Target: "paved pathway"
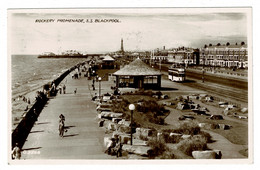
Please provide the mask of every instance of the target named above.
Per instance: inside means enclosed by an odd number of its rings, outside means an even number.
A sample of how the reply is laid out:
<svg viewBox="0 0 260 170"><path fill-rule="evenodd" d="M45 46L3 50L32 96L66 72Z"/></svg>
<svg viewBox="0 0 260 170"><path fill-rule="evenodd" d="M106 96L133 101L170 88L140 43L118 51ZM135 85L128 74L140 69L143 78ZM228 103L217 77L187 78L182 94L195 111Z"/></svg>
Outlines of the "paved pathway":
<svg viewBox="0 0 260 170"><path fill-rule="evenodd" d="M222 154L222 159L226 159L243 158L247 158L239 153L240 150L246 149L249 147L246 145L239 145L231 143L231 142L224 137L218 134L208 130L203 130L207 132L212 136L212 140L215 141L215 142L207 144L210 149L217 150L221 150Z"/></svg>
<svg viewBox="0 0 260 170"><path fill-rule="evenodd" d="M91 100L91 96L88 87L88 83L91 84L91 81L87 81L85 77L78 80L71 79L68 75L66 84L67 88L67 94L59 94L53 99L51 99L41 113L37 121L31 131L23 147L23 151L21 159L111 159L111 156L104 154L103 141L104 134L104 129L98 127L96 117L96 105ZM62 113L66 118L65 125L69 129L65 134L64 138L59 137L58 132L58 124L59 116ZM77 88L77 94L74 94L74 89ZM91 94L98 93L97 90ZM99 87L97 83L95 87Z"/></svg>

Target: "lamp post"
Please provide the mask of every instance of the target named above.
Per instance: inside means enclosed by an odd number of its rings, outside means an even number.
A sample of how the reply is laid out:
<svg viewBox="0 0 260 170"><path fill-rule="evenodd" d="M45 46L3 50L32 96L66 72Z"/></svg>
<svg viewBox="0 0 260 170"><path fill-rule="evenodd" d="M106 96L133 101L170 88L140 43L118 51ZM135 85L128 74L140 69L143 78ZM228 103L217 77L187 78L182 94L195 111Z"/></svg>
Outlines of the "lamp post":
<svg viewBox="0 0 260 170"><path fill-rule="evenodd" d="M204 71L205 59L205 53L203 53L203 62L202 75L202 81L204 84L204 77L205 69Z"/></svg>
<svg viewBox="0 0 260 170"><path fill-rule="evenodd" d="M99 77L98 79L99 83L99 98L101 101L101 79L103 78Z"/></svg>
<svg viewBox="0 0 260 170"><path fill-rule="evenodd" d="M132 146L132 135L133 121L133 112L135 109L135 105L134 104L130 104L129 107L130 112L131 110L131 143L130 143Z"/></svg>

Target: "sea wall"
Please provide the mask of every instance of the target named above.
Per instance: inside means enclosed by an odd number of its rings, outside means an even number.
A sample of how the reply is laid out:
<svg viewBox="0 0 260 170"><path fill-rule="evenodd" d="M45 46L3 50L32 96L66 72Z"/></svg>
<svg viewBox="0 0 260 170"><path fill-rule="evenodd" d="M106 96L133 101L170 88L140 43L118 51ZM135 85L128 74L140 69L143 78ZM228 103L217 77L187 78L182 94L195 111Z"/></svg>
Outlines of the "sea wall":
<svg viewBox="0 0 260 170"><path fill-rule="evenodd" d="M39 115L49 99L48 95L42 92L38 92L38 97L37 95L36 99L31 108L29 108L27 112L24 115L22 119L12 133L12 148L14 147L17 142L20 148L22 148L34 124L37 120ZM56 88L66 76L67 76L74 70L81 65L85 64L85 62L84 62L76 65L67 70L58 77L52 81L55 85ZM52 90L51 96L55 96L57 94L57 90L55 89L50 89L50 91Z"/></svg>

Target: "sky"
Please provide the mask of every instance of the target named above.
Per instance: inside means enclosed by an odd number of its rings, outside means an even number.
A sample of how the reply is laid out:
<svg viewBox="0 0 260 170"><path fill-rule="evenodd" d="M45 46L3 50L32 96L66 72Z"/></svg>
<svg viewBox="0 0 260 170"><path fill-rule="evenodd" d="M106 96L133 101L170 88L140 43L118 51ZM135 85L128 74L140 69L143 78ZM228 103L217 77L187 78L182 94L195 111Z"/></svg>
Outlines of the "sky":
<svg viewBox="0 0 260 170"><path fill-rule="evenodd" d="M44 52L52 52L57 53L68 50L75 50L88 53L96 53L111 52L120 50L121 42L121 37L124 42L124 50L129 51L151 50L158 48L166 47L166 49L175 48L181 46L199 48L209 43L213 44L230 42L231 44L243 41L247 42L248 32L250 29L248 23L250 18L248 9L206 9L208 8L194 9L179 9L166 8L162 9L98 9L58 10L39 10L8 10L8 45L10 54L40 54ZM58 22L59 19L82 19L84 23L72 22ZM109 19L115 19L120 22L111 22L95 23L96 19L100 20ZM51 18L53 22L35 22L45 20ZM91 23L86 19L95 21Z"/></svg>

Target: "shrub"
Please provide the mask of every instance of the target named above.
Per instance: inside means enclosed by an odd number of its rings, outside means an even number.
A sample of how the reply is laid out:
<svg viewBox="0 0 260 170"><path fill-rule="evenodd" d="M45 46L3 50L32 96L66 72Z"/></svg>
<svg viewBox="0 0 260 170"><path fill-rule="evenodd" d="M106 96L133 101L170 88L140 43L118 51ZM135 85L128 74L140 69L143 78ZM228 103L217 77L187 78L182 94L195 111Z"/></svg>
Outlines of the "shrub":
<svg viewBox="0 0 260 170"><path fill-rule="evenodd" d="M176 158L174 154L174 152L173 154L171 150L168 150L164 152L163 153L160 157L160 159L175 159Z"/></svg>
<svg viewBox="0 0 260 170"><path fill-rule="evenodd" d="M161 155L167 150L169 150L167 146L166 147L166 143L162 140L157 140L157 138L155 138L148 141L148 146L150 146L153 152L152 152L150 156L154 157L157 156Z"/></svg>
<svg viewBox="0 0 260 170"><path fill-rule="evenodd" d="M207 150L207 143L205 138L200 136L195 136L197 137L193 137L190 139L186 139L179 142L178 146L178 150L182 151L185 154L189 156L192 156L192 151L200 151Z"/></svg>
<svg viewBox="0 0 260 170"><path fill-rule="evenodd" d="M184 122L180 124L178 128L174 129L164 129L163 132L167 132L171 133L170 132L183 134L190 135L196 135L200 133L200 127L195 123L188 122Z"/></svg>
<svg viewBox="0 0 260 170"><path fill-rule="evenodd" d="M200 135L205 138L206 142L208 143L212 142L212 138L210 134L206 132L202 131L200 131L199 135Z"/></svg>
<svg viewBox="0 0 260 170"><path fill-rule="evenodd" d="M149 140L148 137L140 134L139 137L141 140L148 141Z"/></svg>

